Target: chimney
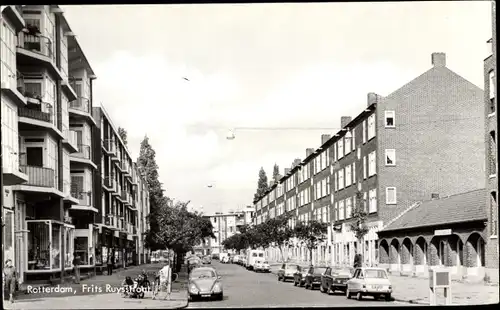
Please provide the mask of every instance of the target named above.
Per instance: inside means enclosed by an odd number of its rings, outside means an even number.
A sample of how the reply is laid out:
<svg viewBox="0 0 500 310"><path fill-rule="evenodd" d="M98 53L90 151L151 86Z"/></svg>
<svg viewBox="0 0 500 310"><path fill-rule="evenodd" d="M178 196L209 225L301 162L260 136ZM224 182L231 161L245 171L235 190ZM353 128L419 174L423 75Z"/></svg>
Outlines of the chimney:
<svg viewBox="0 0 500 310"><path fill-rule="evenodd" d="M297 158L297 159L294 160L292 164L292 168L293 168L300 164L301 162L301 160Z"/></svg>
<svg viewBox="0 0 500 310"><path fill-rule="evenodd" d="M321 137L321 143L322 145L331 138L331 135L326 134L322 134Z"/></svg>
<svg viewBox="0 0 500 310"><path fill-rule="evenodd" d="M315 150L314 148L307 148L306 151L306 157L307 157L313 154Z"/></svg>
<svg viewBox="0 0 500 310"><path fill-rule="evenodd" d="M378 101L379 95L375 93L371 92L369 94L368 92L367 99L367 106L369 106L373 104L373 103L377 103Z"/></svg>
<svg viewBox="0 0 500 310"><path fill-rule="evenodd" d="M291 169L290 168L285 168L284 170L286 176L290 171Z"/></svg>
<svg viewBox="0 0 500 310"><path fill-rule="evenodd" d="M352 121L352 117L348 116L342 116L341 119L341 128L343 128L349 123Z"/></svg>
<svg viewBox="0 0 500 310"><path fill-rule="evenodd" d="M431 196L431 200L436 200L440 198L439 193L432 193Z"/></svg>
<svg viewBox="0 0 500 310"><path fill-rule="evenodd" d="M435 67L445 67L446 65L446 54L441 52L437 53L432 53L431 60L432 58L432 65Z"/></svg>

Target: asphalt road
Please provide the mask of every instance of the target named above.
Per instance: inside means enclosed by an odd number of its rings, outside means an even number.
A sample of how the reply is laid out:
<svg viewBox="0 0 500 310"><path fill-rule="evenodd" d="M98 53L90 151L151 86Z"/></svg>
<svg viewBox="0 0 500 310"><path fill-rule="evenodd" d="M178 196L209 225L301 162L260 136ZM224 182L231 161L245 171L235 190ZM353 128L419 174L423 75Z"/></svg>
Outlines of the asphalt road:
<svg viewBox="0 0 500 310"><path fill-rule="evenodd" d="M196 301L190 302L188 308L209 308L236 307L240 308L271 307L314 307L375 306L383 307L388 306L396 306L413 305L397 302L376 301L368 297L361 301L349 299L343 294L329 295L321 293L319 289L311 290L307 290L302 287L295 287L292 282L278 282L275 274L267 273L256 273L252 271L247 271L244 267L233 264L222 264L214 260L212 265L222 277L224 296L224 301Z"/></svg>

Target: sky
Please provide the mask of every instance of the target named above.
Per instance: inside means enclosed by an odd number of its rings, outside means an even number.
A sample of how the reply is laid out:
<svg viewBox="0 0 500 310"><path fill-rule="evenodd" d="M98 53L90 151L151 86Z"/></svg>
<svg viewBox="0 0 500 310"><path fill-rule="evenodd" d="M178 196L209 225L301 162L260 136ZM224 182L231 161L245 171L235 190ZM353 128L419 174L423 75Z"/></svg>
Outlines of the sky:
<svg viewBox="0 0 500 310"><path fill-rule="evenodd" d="M259 170L262 166L271 178L274 163L279 165L282 175L295 158L304 159L306 148L318 148L321 144L321 134L334 134L339 130L341 116L357 116L366 105L368 92L387 95L431 68L431 52L445 52L449 68L483 89L483 61L489 54L486 42L491 36L491 2L440 2L358 3L139 5L103 6L62 6L69 23L98 78L94 84L94 105L102 104L110 115L115 126L124 127L128 133L129 149L134 159L138 156L141 142L146 134L155 151L160 175L167 196L182 201L190 200L192 208L208 213L237 210L251 204L256 190ZM303 127L308 130L273 130L264 128L282 128ZM229 129L234 129L235 140L226 140ZM240 127L263 127L259 130L237 129Z"/></svg>

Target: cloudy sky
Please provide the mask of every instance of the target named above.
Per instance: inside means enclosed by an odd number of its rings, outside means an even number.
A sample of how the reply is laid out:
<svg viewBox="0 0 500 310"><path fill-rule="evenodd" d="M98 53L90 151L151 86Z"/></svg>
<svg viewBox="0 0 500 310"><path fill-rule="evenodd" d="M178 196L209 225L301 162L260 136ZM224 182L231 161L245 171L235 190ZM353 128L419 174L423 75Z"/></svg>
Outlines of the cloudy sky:
<svg viewBox="0 0 500 310"><path fill-rule="evenodd" d="M487 2L413 2L407 3L237 4L98 6L64 6L66 16L98 78L95 84L94 101L104 106L110 114L115 125L124 127L128 130L129 148L134 158L138 157L140 142L146 134L155 150L160 170L160 177L169 196L179 200L190 200L193 207L202 207L205 213L235 209L251 204L261 165L270 176L275 162L283 169L290 166L294 158L305 158L305 148L320 146L320 134L336 132L342 115L355 116L365 107L368 91L386 95L430 68L431 52L446 52L448 67L483 88L483 59L488 56L487 41L491 36L491 4ZM237 127L304 127L310 130L238 130ZM226 140L227 130L235 127L236 140Z"/></svg>

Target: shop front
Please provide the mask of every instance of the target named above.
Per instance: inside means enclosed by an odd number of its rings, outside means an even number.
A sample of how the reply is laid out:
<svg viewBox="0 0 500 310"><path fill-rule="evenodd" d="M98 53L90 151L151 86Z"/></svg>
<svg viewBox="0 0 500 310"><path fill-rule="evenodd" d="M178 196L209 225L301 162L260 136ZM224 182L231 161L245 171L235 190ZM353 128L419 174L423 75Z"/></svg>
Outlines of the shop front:
<svg viewBox="0 0 500 310"><path fill-rule="evenodd" d="M75 248L75 252L80 258L80 268L84 271L94 267L97 263L96 256L96 251L99 241L98 243L99 230L97 226L92 224L88 224L88 228L84 229L76 229Z"/></svg>
<svg viewBox="0 0 500 310"><path fill-rule="evenodd" d="M64 270L71 270L72 266L75 226L54 220L26 220L27 228L28 231L26 235L27 251L26 250L27 258L25 268L25 272L27 280L32 279L41 279L47 276L51 277L60 272L62 267L62 255L65 259ZM64 244L64 253L61 252Z"/></svg>

